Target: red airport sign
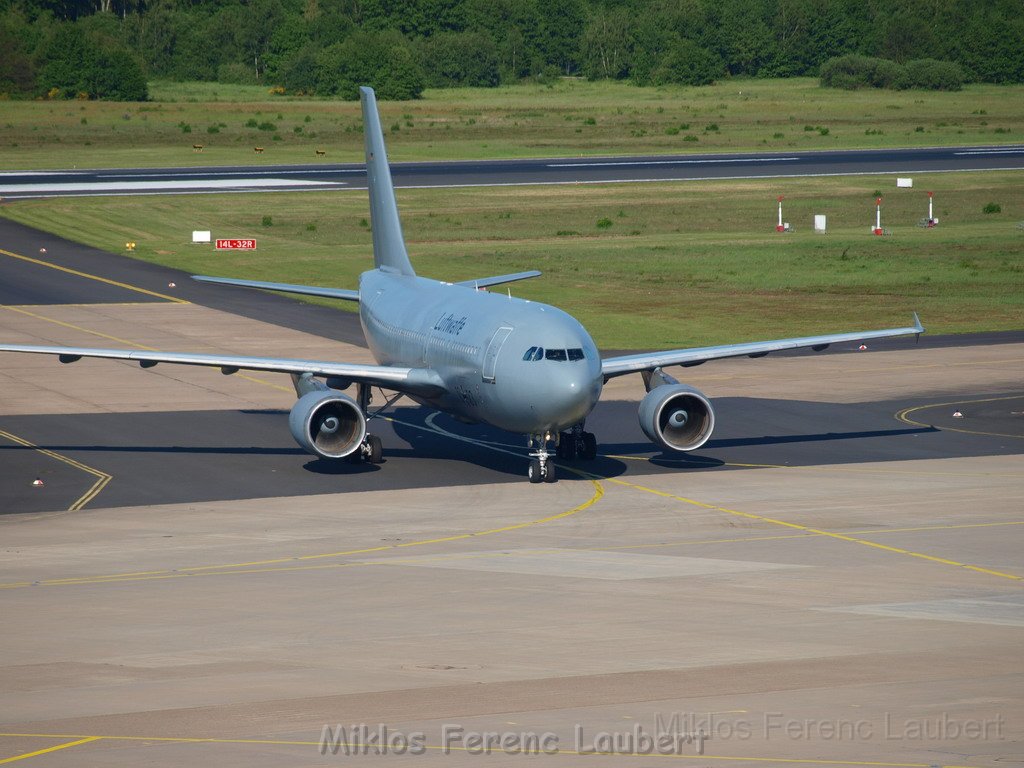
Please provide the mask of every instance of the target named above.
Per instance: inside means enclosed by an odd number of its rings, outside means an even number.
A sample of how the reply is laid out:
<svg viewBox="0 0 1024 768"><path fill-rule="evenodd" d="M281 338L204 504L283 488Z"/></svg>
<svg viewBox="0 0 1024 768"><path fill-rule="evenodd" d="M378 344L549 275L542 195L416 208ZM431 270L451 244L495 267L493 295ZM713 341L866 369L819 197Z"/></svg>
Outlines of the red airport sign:
<svg viewBox="0 0 1024 768"><path fill-rule="evenodd" d="M257 239L217 239L215 246L216 250L255 250L257 246Z"/></svg>

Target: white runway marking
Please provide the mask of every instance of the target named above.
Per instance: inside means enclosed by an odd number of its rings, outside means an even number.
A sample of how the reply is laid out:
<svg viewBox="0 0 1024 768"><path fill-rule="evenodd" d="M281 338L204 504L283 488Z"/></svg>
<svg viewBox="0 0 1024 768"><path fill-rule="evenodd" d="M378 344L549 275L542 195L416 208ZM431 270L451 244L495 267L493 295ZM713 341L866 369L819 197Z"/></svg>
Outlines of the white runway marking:
<svg viewBox="0 0 1024 768"><path fill-rule="evenodd" d="M136 178L141 175L147 178L156 178L193 177L198 174L205 176L247 176L259 171L248 170L244 171L219 171L209 172L200 170L191 172L116 174L97 174L97 178ZM277 176L289 174L324 174L347 173L365 173L365 169L324 169L273 170L273 175Z"/></svg>
<svg viewBox="0 0 1024 768"><path fill-rule="evenodd" d="M555 168L596 167L633 166L656 165L703 164L726 163L779 162L784 161L795 161L802 158L796 157L768 157L764 158L740 158L706 159L660 160L636 161L618 161L567 163L549 163L546 167Z"/></svg>
<svg viewBox="0 0 1024 768"><path fill-rule="evenodd" d="M159 192L211 189L236 190L240 188L256 189L273 187L326 186L344 186L344 182L331 182L296 180L269 178L252 178L233 180L180 180L128 182L78 182L54 184L39 183L0 187L0 196L19 194L51 194L83 192L98 194L106 193Z"/></svg>
<svg viewBox="0 0 1024 768"><path fill-rule="evenodd" d="M80 175L88 172L66 171L34 171L29 170L25 171L16 171L0 172L0 177L8 177L12 176L19 177L31 177L38 176L42 177L58 175L76 174Z"/></svg>
<svg viewBox="0 0 1024 768"><path fill-rule="evenodd" d="M982 149L956 152L953 154L962 156L981 155L993 155L1016 154L1024 154L1024 148L1002 148L998 149Z"/></svg>

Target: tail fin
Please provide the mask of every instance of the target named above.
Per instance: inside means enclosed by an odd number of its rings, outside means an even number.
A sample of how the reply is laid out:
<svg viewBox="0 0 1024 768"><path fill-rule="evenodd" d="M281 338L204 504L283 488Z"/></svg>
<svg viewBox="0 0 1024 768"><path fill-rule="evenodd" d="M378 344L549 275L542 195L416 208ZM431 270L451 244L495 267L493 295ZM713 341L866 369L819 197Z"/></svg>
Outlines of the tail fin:
<svg viewBox="0 0 1024 768"><path fill-rule="evenodd" d="M385 145L374 90L368 87L360 87L364 131L374 257L376 267L389 267L403 274L411 275L415 274L408 257L403 237Z"/></svg>

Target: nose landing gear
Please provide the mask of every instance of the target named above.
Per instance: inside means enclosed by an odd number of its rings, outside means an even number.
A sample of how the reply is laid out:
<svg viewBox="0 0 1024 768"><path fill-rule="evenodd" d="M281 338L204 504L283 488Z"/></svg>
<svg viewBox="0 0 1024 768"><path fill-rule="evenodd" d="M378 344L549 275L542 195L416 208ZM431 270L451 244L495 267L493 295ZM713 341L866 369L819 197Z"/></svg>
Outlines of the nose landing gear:
<svg viewBox="0 0 1024 768"><path fill-rule="evenodd" d="M547 448L549 443L554 440L554 436L549 433L541 435L531 435L529 441L529 447L536 448L529 454L531 458L528 471L528 478L531 483L538 483L543 482L552 483L556 481L556 467L550 460L550 454Z"/></svg>
<svg viewBox="0 0 1024 768"><path fill-rule="evenodd" d="M528 473L530 483L556 482L556 469L554 463L550 461L551 454L548 450L549 443L555 442L555 454L559 459L570 460L580 459L590 461L597 457L597 443L595 435L584 430L584 423L580 422L572 427L570 431L562 432L556 436L552 432L541 435L530 435L529 447L536 448L529 454L531 458Z"/></svg>

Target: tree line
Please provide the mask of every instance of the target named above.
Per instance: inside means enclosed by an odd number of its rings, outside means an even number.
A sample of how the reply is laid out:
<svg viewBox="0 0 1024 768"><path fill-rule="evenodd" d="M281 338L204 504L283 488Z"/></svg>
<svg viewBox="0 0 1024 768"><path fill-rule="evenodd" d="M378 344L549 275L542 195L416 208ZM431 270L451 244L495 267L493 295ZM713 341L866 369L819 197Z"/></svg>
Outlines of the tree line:
<svg viewBox="0 0 1024 768"><path fill-rule="evenodd" d="M630 81L639 85L704 84L734 76L779 77L819 74L826 63L838 57L858 56L886 60L903 67L910 61L933 60L955 64L966 81L1024 83L1024 18L1017 0L691 0L0 0L0 95L144 99L147 78L265 84L287 93L354 98L358 84L372 83L384 99L416 98L425 87L482 86L567 75Z"/></svg>

